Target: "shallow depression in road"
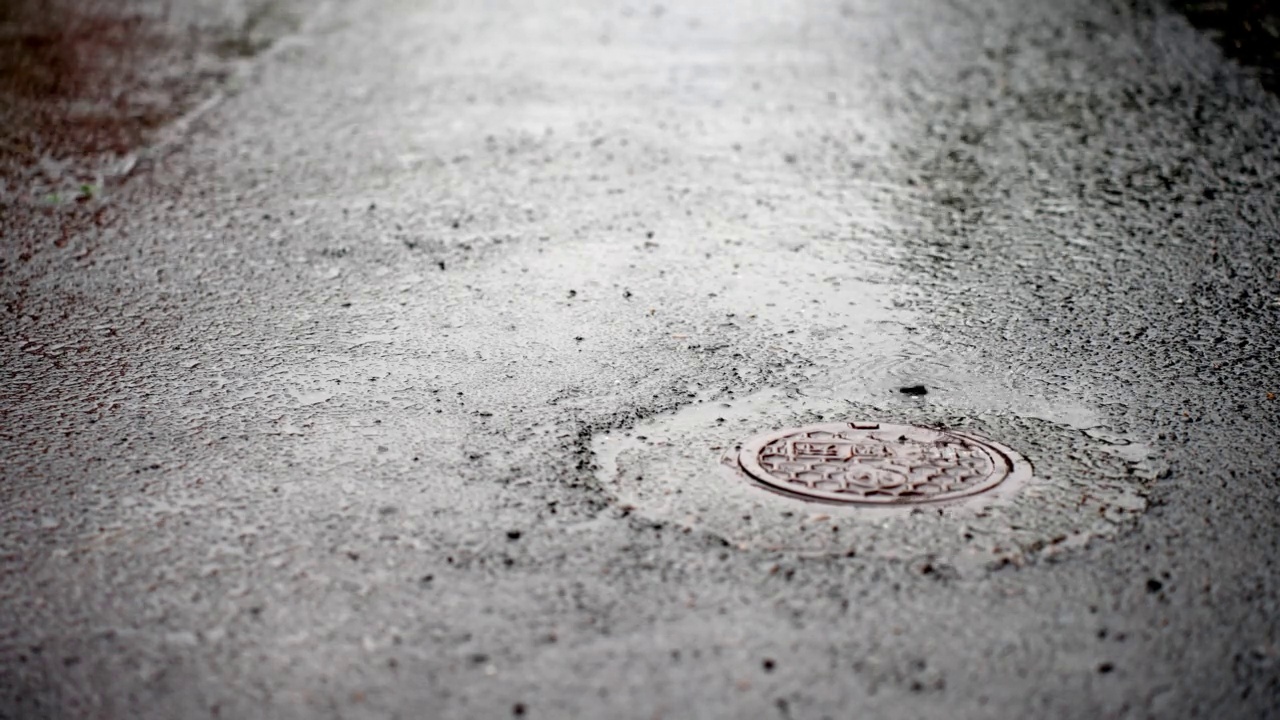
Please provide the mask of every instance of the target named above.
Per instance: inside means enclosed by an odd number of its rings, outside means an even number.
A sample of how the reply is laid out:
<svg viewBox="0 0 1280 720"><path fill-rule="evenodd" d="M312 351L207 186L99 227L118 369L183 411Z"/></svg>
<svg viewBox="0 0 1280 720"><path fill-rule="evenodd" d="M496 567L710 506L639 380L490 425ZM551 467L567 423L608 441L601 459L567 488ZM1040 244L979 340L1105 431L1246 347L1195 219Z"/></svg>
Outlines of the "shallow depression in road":
<svg viewBox="0 0 1280 720"><path fill-rule="evenodd" d="M790 390L773 389L744 396L710 398L673 413L650 419L631 429L598 434L593 441L600 484L615 502L645 517L714 535L743 550L796 552L806 554L871 556L900 560L927 559L962 574L1011 563L1020 564L1035 556L1053 557L1098 538L1114 537L1146 508L1146 489L1162 470L1148 447L1098 429L975 408L910 401L893 403L883 392L875 402L849 395L815 398ZM1034 465L1035 475L1025 482L1001 484L978 496L951 503L897 507L870 507L816 503L775 493L747 480L736 459L743 443L760 433L786 426L838 422L895 422L964 431L991 438L1014 448Z"/></svg>

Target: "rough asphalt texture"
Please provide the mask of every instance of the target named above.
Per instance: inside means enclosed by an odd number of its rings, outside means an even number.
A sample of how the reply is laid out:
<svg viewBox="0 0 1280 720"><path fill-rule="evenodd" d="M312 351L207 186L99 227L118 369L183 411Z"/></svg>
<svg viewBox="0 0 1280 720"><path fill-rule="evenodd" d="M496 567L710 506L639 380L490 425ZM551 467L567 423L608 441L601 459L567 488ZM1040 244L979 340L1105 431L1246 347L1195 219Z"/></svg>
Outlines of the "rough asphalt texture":
<svg viewBox="0 0 1280 720"><path fill-rule="evenodd" d="M3 376L0 393L0 716L8 718L560 718L1059 718L1280 717L1280 237L1280 103L1178 14L1148 3L875 0L657 4L363 0L326 6L295 3L307 20L219 87L216 104L187 103L155 150L122 148L98 186L71 199L54 191L66 162L37 176L9 168L2 222ZM871 417L981 431L1025 454L1038 478L1003 506L879 517L840 513L733 486L760 509L763 543L716 512L723 447L792 422Z"/></svg>

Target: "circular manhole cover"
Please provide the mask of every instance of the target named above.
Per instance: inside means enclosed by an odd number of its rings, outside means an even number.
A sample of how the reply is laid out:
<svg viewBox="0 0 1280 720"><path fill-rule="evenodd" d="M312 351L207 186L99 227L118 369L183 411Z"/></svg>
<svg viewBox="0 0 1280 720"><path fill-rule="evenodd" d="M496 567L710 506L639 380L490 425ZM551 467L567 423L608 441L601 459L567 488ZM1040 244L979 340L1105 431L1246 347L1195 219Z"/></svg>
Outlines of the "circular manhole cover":
<svg viewBox="0 0 1280 720"><path fill-rule="evenodd" d="M1029 463L1011 448L966 433L887 423L831 423L784 430L756 437L741 448L739 464L746 473L767 488L801 499L847 504L896 505L941 502L983 493L1014 477L1025 479L1032 473Z"/></svg>

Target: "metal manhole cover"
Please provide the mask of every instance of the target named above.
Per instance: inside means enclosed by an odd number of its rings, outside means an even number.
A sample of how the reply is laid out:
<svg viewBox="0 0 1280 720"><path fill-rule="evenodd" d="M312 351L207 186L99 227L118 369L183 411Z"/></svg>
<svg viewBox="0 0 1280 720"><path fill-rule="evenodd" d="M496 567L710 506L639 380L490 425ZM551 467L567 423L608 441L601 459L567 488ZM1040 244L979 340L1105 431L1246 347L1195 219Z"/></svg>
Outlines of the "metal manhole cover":
<svg viewBox="0 0 1280 720"><path fill-rule="evenodd" d="M783 430L758 437L745 444L739 453L739 464L746 473L769 489L802 499L845 504L897 505L948 501L986 492L1013 477L1028 478L1032 469L1027 461L1008 447L961 432L885 423L833 423Z"/></svg>

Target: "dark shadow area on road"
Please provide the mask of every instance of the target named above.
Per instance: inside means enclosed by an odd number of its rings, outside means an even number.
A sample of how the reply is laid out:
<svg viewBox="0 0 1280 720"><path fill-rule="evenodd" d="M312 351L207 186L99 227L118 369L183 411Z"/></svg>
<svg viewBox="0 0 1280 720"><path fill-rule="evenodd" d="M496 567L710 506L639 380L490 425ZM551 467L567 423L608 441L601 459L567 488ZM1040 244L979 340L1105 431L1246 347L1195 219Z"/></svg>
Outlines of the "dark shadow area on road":
<svg viewBox="0 0 1280 720"><path fill-rule="evenodd" d="M1255 69L1262 84L1272 93L1280 92L1280 4L1272 0L1170 0L1171 7L1185 15L1192 24L1204 32L1219 45L1227 56L1244 65Z"/></svg>
<svg viewBox="0 0 1280 720"><path fill-rule="evenodd" d="M218 3L165 0L11 0L0 5L0 182L0 195L53 203L91 199L104 174L108 176L130 153L153 142L159 130L191 110L234 73L236 63L256 55L297 26L297 13L291 4L274 0Z"/></svg>

